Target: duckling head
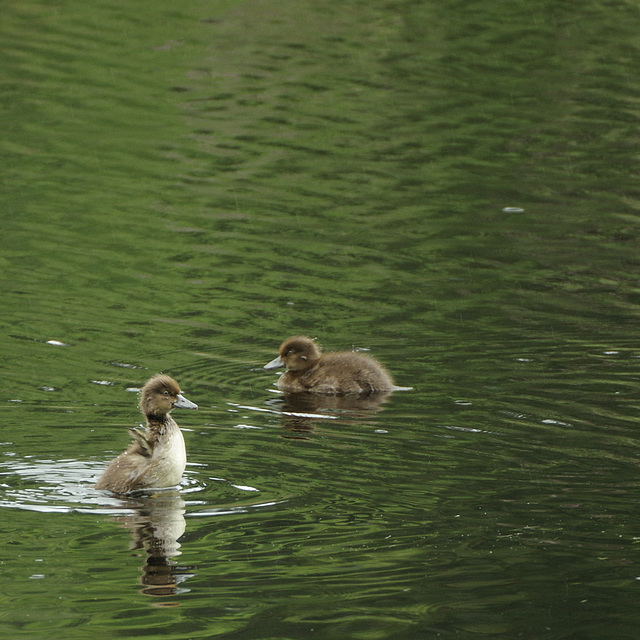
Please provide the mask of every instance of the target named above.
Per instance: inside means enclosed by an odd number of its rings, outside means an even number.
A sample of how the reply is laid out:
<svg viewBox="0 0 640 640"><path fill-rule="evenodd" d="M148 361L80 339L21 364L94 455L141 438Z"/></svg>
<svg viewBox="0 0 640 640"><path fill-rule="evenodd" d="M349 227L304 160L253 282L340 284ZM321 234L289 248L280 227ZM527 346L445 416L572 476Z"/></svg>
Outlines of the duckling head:
<svg viewBox="0 0 640 640"><path fill-rule="evenodd" d="M151 378L141 389L139 405L142 412L146 415L167 415L173 408L198 409L197 405L182 395L179 385L174 379L166 375L158 375Z"/></svg>
<svg viewBox="0 0 640 640"><path fill-rule="evenodd" d="M321 356L321 352L319 348L312 339L305 336L295 336L287 339L280 345L279 352L279 356L263 367L268 370L280 367L284 367L290 371L302 371L310 368L316 364Z"/></svg>

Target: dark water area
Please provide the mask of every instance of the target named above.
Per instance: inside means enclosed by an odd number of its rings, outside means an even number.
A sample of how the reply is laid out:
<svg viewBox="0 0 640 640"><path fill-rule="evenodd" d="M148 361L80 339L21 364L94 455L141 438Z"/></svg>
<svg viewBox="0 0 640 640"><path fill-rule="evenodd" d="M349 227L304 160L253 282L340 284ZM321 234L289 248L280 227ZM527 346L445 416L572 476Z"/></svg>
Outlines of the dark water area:
<svg viewBox="0 0 640 640"><path fill-rule="evenodd" d="M421 640L435 638L636 639L639 627L638 398L639 229L638 142L640 83L639 7L632 2L279 2L228 0L184 3L5 2L0 23L2 136L0 267L2 342L0 444L0 637L11 639L160 638ZM189 463L179 490L119 498L91 488L103 468L128 443L126 429L139 423L136 389L159 370L175 377L199 411L173 413L184 432ZM327 349L363 349L383 362L407 390L379 399L287 399L275 390L276 375L262 370L285 337L299 333L314 336Z"/></svg>

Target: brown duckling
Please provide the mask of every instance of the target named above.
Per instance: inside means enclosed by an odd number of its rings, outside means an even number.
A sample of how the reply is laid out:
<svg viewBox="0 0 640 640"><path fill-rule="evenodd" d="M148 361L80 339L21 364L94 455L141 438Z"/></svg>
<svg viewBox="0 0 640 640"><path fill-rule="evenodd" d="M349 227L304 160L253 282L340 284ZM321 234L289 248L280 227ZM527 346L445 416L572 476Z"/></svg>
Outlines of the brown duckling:
<svg viewBox="0 0 640 640"><path fill-rule="evenodd" d="M183 436L177 424L170 415L173 408L198 409L197 405L184 397L177 382L167 375L158 375L151 378L142 388L140 394L139 406L146 419L145 429L128 429L134 439L126 450L111 462L94 487L109 490L115 493L128 493L135 490L150 488L164 488L177 485L182 477L186 464L186 452Z"/></svg>
<svg viewBox="0 0 640 640"><path fill-rule="evenodd" d="M369 394L396 389L392 378L382 365L372 358L358 352L331 352L323 355L314 341L306 336L295 336L287 339L279 347L279 356L263 367L268 370L284 366L288 370L279 378L277 386L280 390L287 393L308 392L323 394Z"/></svg>

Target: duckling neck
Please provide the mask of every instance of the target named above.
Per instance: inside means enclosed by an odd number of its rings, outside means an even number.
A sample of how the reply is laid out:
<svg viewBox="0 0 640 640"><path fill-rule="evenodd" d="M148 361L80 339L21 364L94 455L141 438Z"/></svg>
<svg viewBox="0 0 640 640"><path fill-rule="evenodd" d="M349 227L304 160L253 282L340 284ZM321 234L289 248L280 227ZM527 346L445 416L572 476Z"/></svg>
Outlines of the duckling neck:
<svg viewBox="0 0 640 640"><path fill-rule="evenodd" d="M311 365L304 369L295 370L291 370L287 372L293 377L303 382L303 383L317 375L317 372L319 368L319 363L314 361Z"/></svg>
<svg viewBox="0 0 640 640"><path fill-rule="evenodd" d="M173 429L178 429L178 425L169 414L157 414L151 413L146 415L146 425L149 430L154 431L161 435Z"/></svg>

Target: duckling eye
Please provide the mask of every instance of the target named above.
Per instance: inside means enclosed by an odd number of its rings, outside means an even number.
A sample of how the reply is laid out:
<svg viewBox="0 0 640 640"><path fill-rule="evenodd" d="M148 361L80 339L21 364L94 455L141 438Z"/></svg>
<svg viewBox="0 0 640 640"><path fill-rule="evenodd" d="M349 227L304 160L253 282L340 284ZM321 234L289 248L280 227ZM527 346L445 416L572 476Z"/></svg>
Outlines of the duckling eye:
<svg viewBox="0 0 640 640"><path fill-rule="evenodd" d="M164 390L163 393L166 396L170 395L169 394L168 390Z"/></svg>

